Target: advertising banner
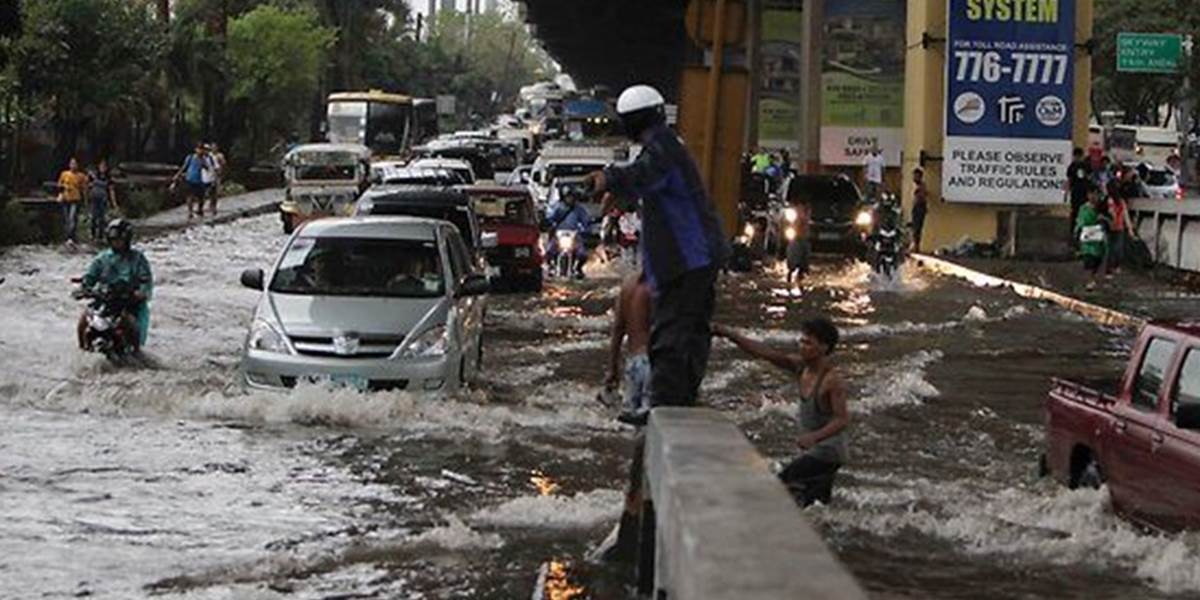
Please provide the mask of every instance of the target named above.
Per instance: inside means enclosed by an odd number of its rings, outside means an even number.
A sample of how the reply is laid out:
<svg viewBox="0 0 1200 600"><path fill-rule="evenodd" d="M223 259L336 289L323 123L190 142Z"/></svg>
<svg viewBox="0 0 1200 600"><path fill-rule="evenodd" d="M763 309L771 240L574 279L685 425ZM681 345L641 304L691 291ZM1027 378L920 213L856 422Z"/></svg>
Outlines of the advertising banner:
<svg viewBox="0 0 1200 600"><path fill-rule="evenodd" d="M873 146L879 145L888 166L899 166L903 141L905 26L905 0L824 0L822 46L820 160L825 165L860 165Z"/></svg>
<svg viewBox="0 0 1200 600"><path fill-rule="evenodd" d="M762 56L762 71L759 98L758 138L760 147L773 149L784 148L795 150L799 147L801 132L800 103L802 15L798 2L794 8L769 8L763 11L761 48Z"/></svg>
<svg viewBox="0 0 1200 600"><path fill-rule="evenodd" d="M948 33L946 56L945 135L943 151L943 197L946 201L1012 204L1056 204L1064 202L1063 186L1072 151L1075 0L948 0Z"/></svg>

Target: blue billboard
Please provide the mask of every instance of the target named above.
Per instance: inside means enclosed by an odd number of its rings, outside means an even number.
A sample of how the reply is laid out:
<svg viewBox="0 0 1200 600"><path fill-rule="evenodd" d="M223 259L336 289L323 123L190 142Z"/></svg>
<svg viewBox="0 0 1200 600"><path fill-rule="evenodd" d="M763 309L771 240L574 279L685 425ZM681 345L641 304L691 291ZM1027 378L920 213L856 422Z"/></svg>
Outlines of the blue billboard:
<svg viewBox="0 0 1200 600"><path fill-rule="evenodd" d="M943 194L946 200L1022 204L1049 204L1062 202L1062 183L1070 157L1073 119L1075 0L948 0L948 28L946 50L945 132Z"/></svg>

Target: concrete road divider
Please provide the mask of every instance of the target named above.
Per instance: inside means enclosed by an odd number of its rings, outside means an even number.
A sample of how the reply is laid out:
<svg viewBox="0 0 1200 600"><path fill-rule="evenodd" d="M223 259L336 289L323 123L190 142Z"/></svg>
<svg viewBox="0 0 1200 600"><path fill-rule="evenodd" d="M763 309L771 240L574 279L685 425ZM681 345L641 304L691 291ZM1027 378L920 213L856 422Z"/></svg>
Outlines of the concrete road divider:
<svg viewBox="0 0 1200 600"><path fill-rule="evenodd" d="M865 600L865 593L808 522L788 492L734 422L715 410L696 408L659 407L652 412L646 432L644 504L641 549L643 555L639 575L641 591L674 600L774 600L788 598L818 598L826 600Z"/></svg>
<svg viewBox="0 0 1200 600"><path fill-rule="evenodd" d="M1032 285L1005 279L977 271L947 260L923 254L915 254L909 257L919 265L932 271L964 279L977 286L986 287L1008 288L1021 297L1051 302L1065 309L1076 313L1103 325L1112 325L1139 328L1144 324L1145 320L1116 310L1093 304L1056 292Z"/></svg>

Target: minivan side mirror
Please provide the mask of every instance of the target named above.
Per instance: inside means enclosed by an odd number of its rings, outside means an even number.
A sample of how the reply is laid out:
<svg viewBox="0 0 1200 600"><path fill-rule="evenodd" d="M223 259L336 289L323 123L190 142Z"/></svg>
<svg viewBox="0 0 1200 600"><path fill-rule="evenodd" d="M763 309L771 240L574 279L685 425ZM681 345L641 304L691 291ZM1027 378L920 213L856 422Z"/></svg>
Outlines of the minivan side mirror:
<svg viewBox="0 0 1200 600"><path fill-rule="evenodd" d="M241 273L240 282L245 287L261 291L263 288L264 273L262 269L255 268L253 269L246 269Z"/></svg>
<svg viewBox="0 0 1200 600"><path fill-rule="evenodd" d="M499 246L498 234L495 232L483 232L480 236L480 246L485 249L491 249Z"/></svg>
<svg viewBox="0 0 1200 600"><path fill-rule="evenodd" d="M1192 430L1200 430L1200 404L1194 403L1182 403L1176 405L1175 412L1175 422L1177 427L1181 429Z"/></svg>
<svg viewBox="0 0 1200 600"><path fill-rule="evenodd" d="M467 297L481 296L489 293L491 289L490 281L485 275L473 274L467 276L462 282L459 287L456 297L462 298Z"/></svg>

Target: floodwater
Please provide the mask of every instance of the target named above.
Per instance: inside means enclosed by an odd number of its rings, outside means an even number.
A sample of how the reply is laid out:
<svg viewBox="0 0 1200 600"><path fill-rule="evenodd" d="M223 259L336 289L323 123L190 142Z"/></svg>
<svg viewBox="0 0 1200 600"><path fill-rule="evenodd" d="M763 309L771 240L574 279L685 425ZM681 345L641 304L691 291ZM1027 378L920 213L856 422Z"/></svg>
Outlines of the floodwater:
<svg viewBox="0 0 1200 600"><path fill-rule="evenodd" d="M303 387L286 394L243 393L236 384L236 360L256 295L237 285L241 268L266 264L284 243L273 216L172 234L144 244L157 278L150 346L152 369L117 369L74 349L75 306L67 279L82 272L89 257L52 248L22 247L0 254L0 259L0 474L0 598L530 598L538 586L547 598L628 598L618 573L585 564L585 552L608 531L619 510L631 430L614 422L615 409L597 402L616 273L599 266L587 282L549 286L543 295L492 298L484 382L452 399ZM801 320L827 314L842 328L844 341L837 355L852 392L852 458L840 475L833 504L806 510L835 551L874 595L883 598L1169 598L1200 594L1200 541L1193 535L1165 536L1143 533L1113 516L1103 492L1066 490L1036 477L1042 401L1051 375L1103 380L1120 371L1132 333L1100 328L1062 311L920 272L908 272L901 283L876 283L860 263L824 258L801 290L785 290L780 271L728 277L721 284L720 319L777 344L794 344ZM728 412L767 456L782 460L790 454L795 388L781 375L719 343L704 388L707 402Z"/></svg>

